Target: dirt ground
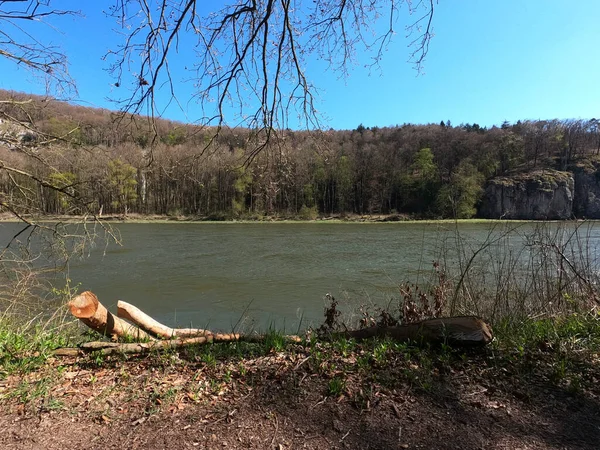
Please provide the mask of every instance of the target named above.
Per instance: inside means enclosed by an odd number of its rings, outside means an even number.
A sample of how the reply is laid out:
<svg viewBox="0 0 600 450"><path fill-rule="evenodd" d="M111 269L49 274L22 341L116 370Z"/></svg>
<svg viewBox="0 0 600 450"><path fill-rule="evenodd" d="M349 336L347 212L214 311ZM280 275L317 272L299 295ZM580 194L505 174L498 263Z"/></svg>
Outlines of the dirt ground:
<svg viewBox="0 0 600 450"><path fill-rule="evenodd" d="M451 364L428 363L424 360L389 354L383 363L375 361L367 368L359 368L357 355L342 355L322 361L300 346L296 351L249 358L216 360L182 359L177 354L164 357L115 358L97 363L90 360L64 359L52 361L48 366L25 377L11 376L0 382L0 392L18 393L0 403L0 448L7 449L385 449L600 449L600 373L597 354L592 360L569 362L578 365L579 378L570 378L544 362L544 357L525 362L500 364L489 351L455 355Z"/></svg>

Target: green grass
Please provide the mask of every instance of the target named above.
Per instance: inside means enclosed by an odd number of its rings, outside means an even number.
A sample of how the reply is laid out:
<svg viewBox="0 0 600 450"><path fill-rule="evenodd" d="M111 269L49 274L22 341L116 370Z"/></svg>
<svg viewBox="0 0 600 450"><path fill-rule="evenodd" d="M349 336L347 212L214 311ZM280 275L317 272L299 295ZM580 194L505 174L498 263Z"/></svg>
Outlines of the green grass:
<svg viewBox="0 0 600 450"><path fill-rule="evenodd" d="M574 313L567 315L549 318L532 319L526 318L519 320L508 318L495 325L494 330L496 338L495 346L506 350L517 351L522 353L536 350L568 352L574 352L584 349L592 351L600 350L600 315L591 313L580 314Z"/></svg>
<svg viewBox="0 0 600 450"><path fill-rule="evenodd" d="M346 388L346 380L339 376L335 376L328 382L327 391L327 396L333 397L337 397L341 396L344 392Z"/></svg>
<svg viewBox="0 0 600 450"><path fill-rule="evenodd" d="M59 347L65 347L71 345L73 337L73 328L66 324L62 326L51 326L39 324L30 326L26 325L16 325L5 317L0 320L0 378L16 373L26 373L36 370L46 363L47 359L53 355L53 350Z"/></svg>

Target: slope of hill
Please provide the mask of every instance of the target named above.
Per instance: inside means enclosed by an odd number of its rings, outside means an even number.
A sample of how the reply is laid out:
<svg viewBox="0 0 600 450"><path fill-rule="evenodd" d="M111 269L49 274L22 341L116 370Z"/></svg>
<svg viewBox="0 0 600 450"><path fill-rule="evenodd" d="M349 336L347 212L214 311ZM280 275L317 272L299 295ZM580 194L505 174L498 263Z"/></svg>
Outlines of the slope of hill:
<svg viewBox="0 0 600 450"><path fill-rule="evenodd" d="M137 116L125 116L107 110L84 107L21 93L0 91L0 162L0 188L5 204L20 214L79 214L86 211L114 214L144 214L210 216L216 218L276 216L313 218L319 215L378 214L397 214L415 217L474 217L539 218L600 217L594 161L600 150L600 126L598 120L566 120L524 121L485 129L476 124L404 125L317 132L277 130L271 136L245 129L217 129ZM553 184L535 183L543 172L563 181ZM545 205L534 209L521 206L541 202Z"/></svg>

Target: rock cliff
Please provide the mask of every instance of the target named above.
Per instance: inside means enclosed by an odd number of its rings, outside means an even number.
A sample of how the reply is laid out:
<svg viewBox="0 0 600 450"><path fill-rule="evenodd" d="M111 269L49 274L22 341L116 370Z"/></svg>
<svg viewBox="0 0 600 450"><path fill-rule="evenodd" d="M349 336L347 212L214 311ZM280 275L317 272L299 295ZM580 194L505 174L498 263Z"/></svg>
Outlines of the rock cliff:
<svg viewBox="0 0 600 450"><path fill-rule="evenodd" d="M600 163L587 162L583 164L578 164L573 170L574 173L575 187L573 211L575 216L579 218L596 219L600 219Z"/></svg>
<svg viewBox="0 0 600 450"><path fill-rule="evenodd" d="M490 180L486 187L479 211L480 216L486 218L493 218L537 220L567 219L572 217L575 187L575 181L572 173L552 170L540 170L508 177L500 177ZM597 202L600 209L600 195Z"/></svg>

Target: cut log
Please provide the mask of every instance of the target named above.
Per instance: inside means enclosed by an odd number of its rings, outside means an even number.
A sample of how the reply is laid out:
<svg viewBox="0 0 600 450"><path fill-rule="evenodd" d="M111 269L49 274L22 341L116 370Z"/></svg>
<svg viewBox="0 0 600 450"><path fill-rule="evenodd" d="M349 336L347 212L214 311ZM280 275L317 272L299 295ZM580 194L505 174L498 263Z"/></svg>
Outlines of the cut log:
<svg viewBox="0 0 600 450"><path fill-rule="evenodd" d="M121 318L113 316L98 300L92 292L86 291L72 299L69 303L70 312L89 327L104 335L146 342L130 343L100 342L91 342L83 344L78 348L62 348L55 351L55 356L76 356L84 352L99 351L105 354L118 353L145 353L150 351L169 348L174 349L188 345L235 341L258 342L264 341L267 336L218 333L199 329L173 329L155 320L134 306L122 301L118 302L119 316L129 319L157 336L168 338L164 340L157 340L141 329L130 324ZM376 326L358 330L349 330L338 334L347 338L362 339L387 336L398 341L435 342L443 342L458 345L485 345L491 342L493 338L491 327L482 319L473 316L455 317L430 319L415 323L386 327ZM296 343L303 340L298 336L282 336L286 341Z"/></svg>
<svg viewBox="0 0 600 450"><path fill-rule="evenodd" d="M118 317L129 320L148 332L155 336L167 339L172 339L175 337L185 337L200 336L212 334L211 332L201 329L192 329L188 328L184 329L177 329L171 328L157 321L133 305L123 301L118 301L117 306L117 313Z"/></svg>
<svg viewBox="0 0 600 450"><path fill-rule="evenodd" d="M378 336L387 336L397 341L436 342L444 342L461 345L486 345L492 341L493 335L491 327L480 318L472 316L464 316L460 317L454 317L430 319L415 323L386 327L380 327L376 326L358 330L350 330L343 333L345 337L361 340Z"/></svg>
<svg viewBox="0 0 600 450"><path fill-rule="evenodd" d="M113 315L99 302L95 294L89 291L87 291L78 295L71 300L68 305L71 313L89 327L105 336L118 337L134 340L153 340L153 338L144 331Z"/></svg>

